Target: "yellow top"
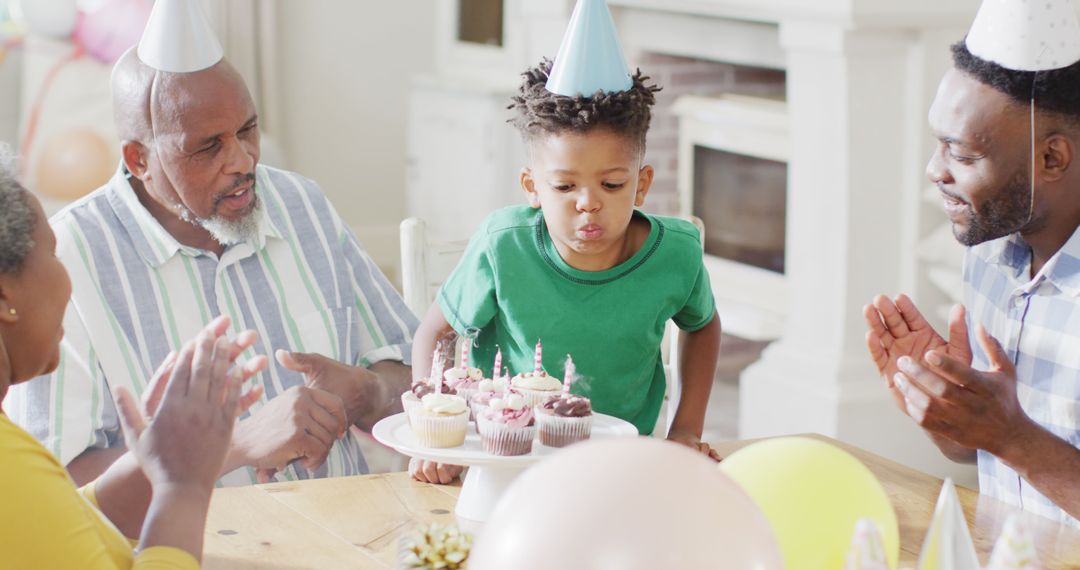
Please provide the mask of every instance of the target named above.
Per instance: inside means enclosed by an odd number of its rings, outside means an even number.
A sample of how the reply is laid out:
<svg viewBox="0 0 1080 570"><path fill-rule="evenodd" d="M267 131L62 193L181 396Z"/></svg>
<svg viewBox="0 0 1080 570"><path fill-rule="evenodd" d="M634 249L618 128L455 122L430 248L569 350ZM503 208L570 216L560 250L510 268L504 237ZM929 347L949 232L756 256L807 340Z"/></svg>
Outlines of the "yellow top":
<svg viewBox="0 0 1080 570"><path fill-rule="evenodd" d="M118 569L199 569L198 561L184 550L168 547L152 547L135 554L129 541L97 510L92 484L80 490L75 485L57 459L27 433L0 412L0 511L0 522L0 569L45 568Z"/></svg>

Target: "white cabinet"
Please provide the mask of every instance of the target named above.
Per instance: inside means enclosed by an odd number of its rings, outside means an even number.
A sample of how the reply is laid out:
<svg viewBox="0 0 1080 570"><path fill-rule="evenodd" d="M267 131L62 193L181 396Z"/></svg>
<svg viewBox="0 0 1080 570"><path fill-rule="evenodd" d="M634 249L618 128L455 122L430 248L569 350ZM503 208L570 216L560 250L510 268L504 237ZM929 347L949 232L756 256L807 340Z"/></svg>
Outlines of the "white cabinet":
<svg viewBox="0 0 1080 570"><path fill-rule="evenodd" d="M457 82L436 77L416 78L410 99L407 141L408 169L408 214L427 220L429 231L438 239L460 239L469 237L488 213L497 208L524 202L525 198L518 181L520 169L526 165L524 145L516 129L505 121L511 116L507 108L515 85L483 85L477 82Z"/></svg>

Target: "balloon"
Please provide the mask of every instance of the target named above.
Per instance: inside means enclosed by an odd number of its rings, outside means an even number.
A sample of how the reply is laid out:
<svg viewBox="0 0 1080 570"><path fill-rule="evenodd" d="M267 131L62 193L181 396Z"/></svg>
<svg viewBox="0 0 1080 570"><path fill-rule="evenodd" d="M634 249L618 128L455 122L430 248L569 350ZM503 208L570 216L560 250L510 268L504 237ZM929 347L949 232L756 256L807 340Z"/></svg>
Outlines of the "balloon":
<svg viewBox="0 0 1080 570"><path fill-rule="evenodd" d="M94 131L86 128L74 128L55 135L42 147L36 169L36 189L43 194L58 200L74 200L94 190L105 183L112 175L116 167L115 159L108 143Z"/></svg>
<svg viewBox="0 0 1080 570"><path fill-rule="evenodd" d="M77 17L77 0L22 0L21 6L24 19L29 30L35 33L61 39L65 39L70 37L75 26Z"/></svg>
<svg viewBox="0 0 1080 570"><path fill-rule="evenodd" d="M519 570L598 570L602 569L639 570L709 568L770 570L783 568L779 547L764 516L737 484L716 470L714 462L680 445L650 438L593 439L567 448L528 469L513 482L498 503L478 539L469 561L470 570L514 569Z"/></svg>
<svg viewBox="0 0 1080 570"><path fill-rule="evenodd" d="M720 465L720 470L739 483L754 500L769 520L781 547L788 570L832 568L842 568L858 519L870 518L881 532L889 567L895 569L899 554L899 534L896 516L888 496L870 470L848 453L832 445L808 438L792 437L767 440L747 446L726 458Z"/></svg>
<svg viewBox="0 0 1080 570"><path fill-rule="evenodd" d="M137 44L146 25L152 6L151 0L107 0L104 4L91 12L81 13L75 26L73 40L91 55L106 64L114 64L126 50Z"/></svg>

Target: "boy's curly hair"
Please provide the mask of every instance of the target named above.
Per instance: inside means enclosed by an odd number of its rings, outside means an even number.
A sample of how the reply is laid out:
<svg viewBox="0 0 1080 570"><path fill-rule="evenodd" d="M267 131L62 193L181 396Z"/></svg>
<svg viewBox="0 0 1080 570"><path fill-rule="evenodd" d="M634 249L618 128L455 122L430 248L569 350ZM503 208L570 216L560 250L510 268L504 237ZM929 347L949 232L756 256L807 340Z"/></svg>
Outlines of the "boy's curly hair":
<svg viewBox="0 0 1080 570"><path fill-rule="evenodd" d="M634 142L642 153L645 148L645 141L651 118L651 108L655 103L655 93L661 90L659 86L645 84L650 79L638 69L632 78L632 86L626 91L611 93L598 91L591 96L578 95L573 97L555 94L547 90L546 86L553 62L545 57L537 66L529 69L522 74L524 79L517 96L512 97L512 104L507 108L515 111L515 117L507 121L517 127L527 141L538 135L571 131L582 133L597 127L606 127Z"/></svg>

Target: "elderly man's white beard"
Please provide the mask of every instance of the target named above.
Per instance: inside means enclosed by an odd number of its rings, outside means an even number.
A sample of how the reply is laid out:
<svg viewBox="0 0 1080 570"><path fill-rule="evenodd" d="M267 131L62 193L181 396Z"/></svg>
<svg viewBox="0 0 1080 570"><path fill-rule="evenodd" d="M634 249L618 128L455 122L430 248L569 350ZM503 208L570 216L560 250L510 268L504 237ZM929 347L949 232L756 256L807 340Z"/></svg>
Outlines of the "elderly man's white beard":
<svg viewBox="0 0 1080 570"><path fill-rule="evenodd" d="M225 246L229 246L244 242L257 236L264 206L257 193L254 197L254 207L246 216L237 220L229 220L216 215L206 219L197 217L184 207L181 211L180 216L183 220L203 228L209 233L214 240Z"/></svg>

